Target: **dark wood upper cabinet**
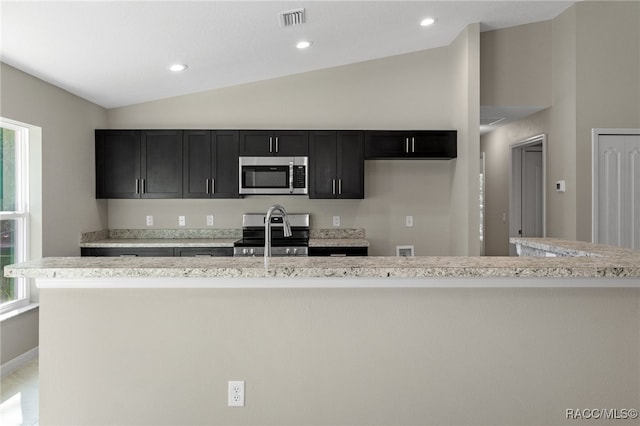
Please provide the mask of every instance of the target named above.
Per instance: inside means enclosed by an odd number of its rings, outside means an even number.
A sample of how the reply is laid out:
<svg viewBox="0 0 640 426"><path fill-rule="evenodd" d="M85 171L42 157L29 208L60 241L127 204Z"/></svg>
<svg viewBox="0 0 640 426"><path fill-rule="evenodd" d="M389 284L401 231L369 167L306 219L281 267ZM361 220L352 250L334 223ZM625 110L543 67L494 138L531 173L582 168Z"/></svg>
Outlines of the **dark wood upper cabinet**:
<svg viewBox="0 0 640 426"><path fill-rule="evenodd" d="M182 198L182 130L96 130L96 198Z"/></svg>
<svg viewBox="0 0 640 426"><path fill-rule="evenodd" d="M96 130L95 134L96 164L96 198L140 198L140 171L141 167L140 154L140 132L133 130Z"/></svg>
<svg viewBox="0 0 640 426"><path fill-rule="evenodd" d="M310 161L309 198L317 198L360 199L364 198L364 135L362 131L311 131L309 144L310 148Z"/></svg>
<svg viewBox="0 0 640 426"><path fill-rule="evenodd" d="M140 194L142 198L182 198L182 171L183 165L182 130L152 130L141 132L141 178L142 182Z"/></svg>
<svg viewBox="0 0 640 426"><path fill-rule="evenodd" d="M309 132L302 130L245 130L240 132L240 142L239 155L244 156L309 156L308 138Z"/></svg>
<svg viewBox="0 0 640 426"><path fill-rule="evenodd" d="M238 183L238 148L239 132L235 130L185 130L183 136L184 162L182 183L184 198L239 198Z"/></svg>
<svg viewBox="0 0 640 426"><path fill-rule="evenodd" d="M457 157L457 131L451 130L397 131L389 130L391 131L365 131L365 159L400 158L441 159L449 159Z"/></svg>

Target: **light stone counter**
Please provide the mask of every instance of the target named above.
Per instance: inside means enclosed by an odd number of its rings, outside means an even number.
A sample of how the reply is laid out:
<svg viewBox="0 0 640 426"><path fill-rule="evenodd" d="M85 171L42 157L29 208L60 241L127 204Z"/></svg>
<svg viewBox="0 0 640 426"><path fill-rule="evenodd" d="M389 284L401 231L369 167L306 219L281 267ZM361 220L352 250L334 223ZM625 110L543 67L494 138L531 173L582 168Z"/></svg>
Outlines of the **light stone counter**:
<svg viewBox="0 0 640 426"><path fill-rule="evenodd" d="M369 247L370 245L368 240L361 238L311 238L309 241L309 247Z"/></svg>
<svg viewBox="0 0 640 426"><path fill-rule="evenodd" d="M113 229L83 233L81 237L80 248L115 248L130 247L143 248L166 247L172 248L193 247L233 247L233 243L242 237L240 229L187 229L183 230L169 229ZM310 247L369 247L369 243L364 237L364 229L339 229L327 229L311 230Z"/></svg>
<svg viewBox="0 0 640 426"><path fill-rule="evenodd" d="M233 247L234 242L239 238L120 238L122 239L113 238L100 240L82 243L79 245L83 248L111 248L128 247L142 248L165 247L175 248L188 247Z"/></svg>

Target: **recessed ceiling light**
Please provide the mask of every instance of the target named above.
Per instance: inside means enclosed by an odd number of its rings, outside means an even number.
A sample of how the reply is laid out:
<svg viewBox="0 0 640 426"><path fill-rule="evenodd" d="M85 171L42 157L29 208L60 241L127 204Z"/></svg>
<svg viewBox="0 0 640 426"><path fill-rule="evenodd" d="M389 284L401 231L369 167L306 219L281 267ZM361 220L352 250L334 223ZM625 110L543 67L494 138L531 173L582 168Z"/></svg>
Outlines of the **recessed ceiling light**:
<svg viewBox="0 0 640 426"><path fill-rule="evenodd" d="M169 68L170 71L177 72L183 71L188 68L188 66L184 64L172 64Z"/></svg>
<svg viewBox="0 0 640 426"><path fill-rule="evenodd" d="M429 26L435 23L437 19L428 17L428 18L423 19L420 23L421 26Z"/></svg>
<svg viewBox="0 0 640 426"><path fill-rule="evenodd" d="M305 49L311 46L312 42L308 41L301 41L297 43L296 46L299 49Z"/></svg>

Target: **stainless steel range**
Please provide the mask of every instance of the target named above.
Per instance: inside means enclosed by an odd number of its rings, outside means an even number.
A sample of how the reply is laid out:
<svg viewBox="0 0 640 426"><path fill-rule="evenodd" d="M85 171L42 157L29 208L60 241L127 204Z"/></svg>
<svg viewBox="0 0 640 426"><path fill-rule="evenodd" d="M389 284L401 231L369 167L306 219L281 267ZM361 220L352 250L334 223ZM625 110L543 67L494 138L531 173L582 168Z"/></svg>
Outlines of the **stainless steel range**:
<svg viewBox="0 0 640 426"><path fill-rule="evenodd" d="M309 228L309 214L287 214L291 228L292 236L284 237L284 221L282 215L273 215L271 218L271 256L308 256ZM266 215L261 213L243 214L242 229L242 239L234 242L234 256L264 256L265 240L265 223Z"/></svg>

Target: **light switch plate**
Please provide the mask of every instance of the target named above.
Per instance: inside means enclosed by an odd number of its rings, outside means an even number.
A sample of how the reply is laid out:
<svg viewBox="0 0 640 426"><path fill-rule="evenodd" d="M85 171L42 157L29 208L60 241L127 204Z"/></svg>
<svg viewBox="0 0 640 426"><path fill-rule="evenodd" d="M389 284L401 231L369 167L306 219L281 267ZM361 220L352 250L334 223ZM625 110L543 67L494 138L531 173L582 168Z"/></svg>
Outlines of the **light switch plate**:
<svg viewBox="0 0 640 426"><path fill-rule="evenodd" d="M153 216L151 215L147 215L146 218L146 225L149 226L153 226Z"/></svg>
<svg viewBox="0 0 640 426"><path fill-rule="evenodd" d="M413 216L408 215L407 217L406 215L406 222L405 220L406 227L413 227Z"/></svg>
<svg viewBox="0 0 640 426"><path fill-rule="evenodd" d="M186 221L185 216L179 216L178 221L179 226L186 226Z"/></svg>
<svg viewBox="0 0 640 426"><path fill-rule="evenodd" d="M207 226L213 226L214 224L214 216L212 215L207 215L206 220Z"/></svg>

